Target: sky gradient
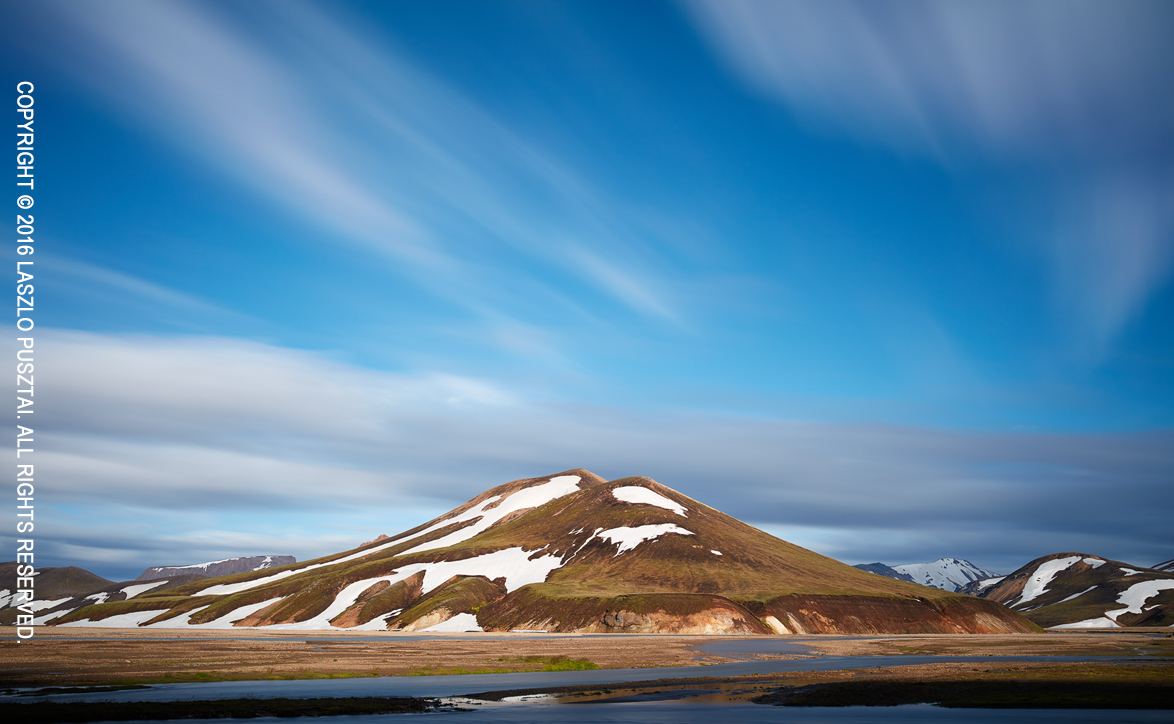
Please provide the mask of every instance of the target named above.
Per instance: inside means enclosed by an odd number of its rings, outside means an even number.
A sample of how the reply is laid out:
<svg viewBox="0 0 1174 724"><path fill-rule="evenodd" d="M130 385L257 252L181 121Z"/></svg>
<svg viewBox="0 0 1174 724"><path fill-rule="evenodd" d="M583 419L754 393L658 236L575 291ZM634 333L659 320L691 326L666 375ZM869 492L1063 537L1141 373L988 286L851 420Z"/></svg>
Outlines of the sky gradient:
<svg viewBox="0 0 1174 724"><path fill-rule="evenodd" d="M412 527L510 479L585 467L607 478L642 474L793 542L848 562L912 563L950 555L1005 573L1040 555L1074 550L1148 566L1174 556L1174 73L1174 7L1164 2L457 2L159 2L116 0L3 6L5 79L36 84L38 145L38 565L79 565L111 578L131 578L145 568L256 554L324 555Z"/></svg>

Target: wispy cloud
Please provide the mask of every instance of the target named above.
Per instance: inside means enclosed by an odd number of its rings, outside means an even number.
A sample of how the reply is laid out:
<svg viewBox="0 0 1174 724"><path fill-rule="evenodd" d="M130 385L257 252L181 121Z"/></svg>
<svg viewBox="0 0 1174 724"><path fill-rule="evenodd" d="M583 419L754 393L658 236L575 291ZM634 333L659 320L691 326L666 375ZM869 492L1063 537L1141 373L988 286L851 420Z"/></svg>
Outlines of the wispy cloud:
<svg viewBox="0 0 1174 724"><path fill-rule="evenodd" d="M659 272L666 259L650 251L660 245L577 171L528 138L523 138L468 97L416 67L337 12L297 3L262 3L271 32L245 31L240 16L208 4L119 0L106 5L64 4L62 15L72 21L82 49L98 45L91 62L115 70L121 79L116 87L94 79L106 74L84 74L102 98L207 164L315 225L317 242L359 247L392 261L387 270L475 311L490 305L495 315L523 315L536 297L571 309L581 291L607 296L657 322L672 305L659 291L668 283ZM558 239L569 236L585 239L608 255L643 292L638 297L615 283L616 276L584 275ZM552 276L570 284L550 284Z"/></svg>
<svg viewBox="0 0 1174 724"><path fill-rule="evenodd" d="M687 4L694 22L722 60L754 90L782 102L814 128L829 129L907 153L927 155L950 167L960 162L1007 163L1064 179L1054 210L1063 220L1055 246L1042 239L1040 246L1052 252L1058 298L1080 331L1082 352L1103 351L1142 308L1168 274L1174 246L1174 222L1169 214L1174 156L1174 104L1166 90L1174 80L1174 54L1165 32L1174 20L1174 8L1163 2L1034 1L948 2L880 2L840 0L813 3L784 0L698 0Z"/></svg>
<svg viewBox="0 0 1174 724"><path fill-rule="evenodd" d="M45 492L46 520L72 522L45 541L47 558L83 565L119 560L128 570L158 563L98 523L128 525L145 547L172 562L266 551L231 549L224 541L258 542L292 524L301 530L296 556L320 555L422 522L503 481L582 466L610 478L644 473L718 508L818 550L847 559L902 562L943 555L963 556L990 567L1009 566L1055 550L1075 548L1144 564L1168 555L1174 441L1169 433L1122 435L1061 435L966 433L883 425L833 425L677 411L641 411L533 400L490 380L431 374L399 375L357 368L302 351L208 337L163 339L57 332L38 338L42 371L54 382L39 401L39 489ZM83 546L92 538L95 558L56 545ZM84 519L72 515L75 505L85 509Z"/></svg>

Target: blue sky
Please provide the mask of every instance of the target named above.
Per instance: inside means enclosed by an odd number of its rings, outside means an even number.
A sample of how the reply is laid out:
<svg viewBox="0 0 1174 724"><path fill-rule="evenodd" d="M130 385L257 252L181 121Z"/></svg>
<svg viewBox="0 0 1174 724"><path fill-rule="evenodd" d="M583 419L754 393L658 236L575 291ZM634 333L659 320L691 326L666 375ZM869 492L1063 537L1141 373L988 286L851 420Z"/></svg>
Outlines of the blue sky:
<svg viewBox="0 0 1174 724"><path fill-rule="evenodd" d="M1004 572L1043 554L1073 549L1146 565L1170 558L1174 434L1174 112L1170 6L1159 2L816 3L370 2L111 2L5 5L5 77L37 84L40 408L41 565L76 564L116 578L148 567L262 552L318 556L421 523L497 483L582 466L610 478L642 473L790 540L849 562L905 563L955 555Z"/></svg>

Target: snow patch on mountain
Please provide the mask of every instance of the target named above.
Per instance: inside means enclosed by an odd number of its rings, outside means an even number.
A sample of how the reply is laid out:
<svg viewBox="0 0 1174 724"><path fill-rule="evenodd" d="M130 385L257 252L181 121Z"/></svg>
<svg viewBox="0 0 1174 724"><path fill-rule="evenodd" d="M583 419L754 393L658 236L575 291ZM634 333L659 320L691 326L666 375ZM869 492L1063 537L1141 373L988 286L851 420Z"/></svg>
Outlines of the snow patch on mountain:
<svg viewBox="0 0 1174 724"><path fill-rule="evenodd" d="M454 632L483 631L479 624L475 615L471 613L460 613L438 624L422 629L423 632Z"/></svg>
<svg viewBox="0 0 1174 724"><path fill-rule="evenodd" d="M942 558L930 563L918 563L893 566L893 570L908 575L917 583L949 591L957 591L972 581L997 576L997 574L978 567L968 561L952 558Z"/></svg>
<svg viewBox="0 0 1174 724"><path fill-rule="evenodd" d="M160 610L136 611L112 616L96 621L92 621L88 619L60 624L63 627L86 627L131 628L136 627L166 611L169 609L158 609Z"/></svg>
<svg viewBox="0 0 1174 724"><path fill-rule="evenodd" d="M1114 621L1103 616L1097 618L1082 620L1082 621L1058 625L1050 627L1052 629L1073 629L1096 628L1111 628L1121 626Z"/></svg>
<svg viewBox="0 0 1174 724"><path fill-rule="evenodd" d="M1047 591L1047 587L1057 574L1067 569L1081 560L1081 556L1072 556L1064 558L1051 560L1040 565L1026 583L1018 600L1013 606L1019 607L1033 600Z"/></svg>
<svg viewBox="0 0 1174 724"><path fill-rule="evenodd" d="M489 528L513 512L538 507L558 498L577 491L581 480L579 476L558 476L543 484L522 489L505 498L495 507L487 510L486 506L497 500L497 495L489 499L460 515L437 524L414 536L417 537L455 523L479 518L476 523L453 532L436 540L424 543L405 551L401 555L451 546L469 539Z"/></svg>
<svg viewBox="0 0 1174 724"><path fill-rule="evenodd" d="M45 625L49 622L66 615L77 609L62 609L62 610L50 612L42 616L34 617L33 622L33 626L38 626Z"/></svg>
<svg viewBox="0 0 1174 724"><path fill-rule="evenodd" d="M1000 576L998 577L980 579L977 583L977 590L980 591L984 590L1006 579L1006 576Z"/></svg>
<svg viewBox="0 0 1174 724"><path fill-rule="evenodd" d="M1082 560L1087 564L1088 564L1094 569L1098 568L1106 562L1102 559L1089 557L1087 557Z"/></svg>
<svg viewBox="0 0 1174 724"><path fill-rule="evenodd" d="M129 599L165 584L169 581L165 579L164 580L154 581L149 583L132 585L123 588L122 591L125 595L126 599Z"/></svg>
<svg viewBox="0 0 1174 724"><path fill-rule="evenodd" d="M355 604L362 593L376 583L384 580L393 585L423 570L422 595L427 594L454 576L484 576L491 580L504 577L507 593L522 586L545 581L550 572L562 566L562 560L556 556L534 556L534 552L526 552L519 546L461 560L418 563L402 566L390 575L360 580L350 584L342 589L329 606L315 617L302 622L270 625L266 628L277 630L330 629L330 621Z"/></svg>
<svg viewBox="0 0 1174 724"><path fill-rule="evenodd" d="M211 621L200 624L194 624L190 622L191 617L206 607L200 607L190 612L184 617L179 617L152 624L148 627L174 628L219 629L223 630L238 628L234 624L271 605L278 601L282 597L274 597L257 603L245 605L235 609Z"/></svg>
<svg viewBox="0 0 1174 724"><path fill-rule="evenodd" d="M33 612L52 608L71 600L72 596L54 600L36 600L24 605Z"/></svg>
<svg viewBox="0 0 1174 724"><path fill-rule="evenodd" d="M1119 569L1127 576L1140 574L1143 572L1141 571L1130 568L1122 567Z"/></svg>
<svg viewBox="0 0 1174 724"><path fill-rule="evenodd" d="M1141 613L1147 599L1157 595L1164 590L1174 589L1174 580L1169 579L1153 580L1136 583L1120 593L1116 603L1123 604L1127 607L1107 612L1104 614L1115 621L1118 616L1127 613Z"/></svg>
<svg viewBox="0 0 1174 724"><path fill-rule="evenodd" d="M632 527L622 527L605 530L597 530L593 537L597 537L619 545L615 557L634 548L645 541L654 540L667 533L673 533L683 535L693 535L693 532L673 524L656 524Z"/></svg>
<svg viewBox="0 0 1174 724"><path fill-rule="evenodd" d="M656 492L647 488L639 486L622 486L612 490L613 495L618 501L636 504L645 504L667 509L683 517L687 517L686 510L683 506Z"/></svg>

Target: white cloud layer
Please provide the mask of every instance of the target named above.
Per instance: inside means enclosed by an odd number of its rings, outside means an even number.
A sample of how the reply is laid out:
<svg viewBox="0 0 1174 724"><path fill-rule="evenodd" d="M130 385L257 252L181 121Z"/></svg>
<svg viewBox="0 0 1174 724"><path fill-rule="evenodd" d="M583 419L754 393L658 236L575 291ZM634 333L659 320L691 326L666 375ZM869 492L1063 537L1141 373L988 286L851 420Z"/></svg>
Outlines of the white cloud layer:
<svg viewBox="0 0 1174 724"><path fill-rule="evenodd" d="M1167 476L1174 463L1171 434L1059 435L968 433L878 425L839 425L538 403L486 381L425 374L403 375L363 369L306 352L220 338L156 338L48 331L38 338L38 374L51 381L38 401L38 483L46 549L62 564L142 568L249 554L324 555L412 527L501 482L583 466L609 478L643 473L708 504L817 550L851 560L928 560L945 555L968 558L989 568L1068 548L1143 564L1155 562L1172 543L1167 523L1174 506Z"/></svg>

